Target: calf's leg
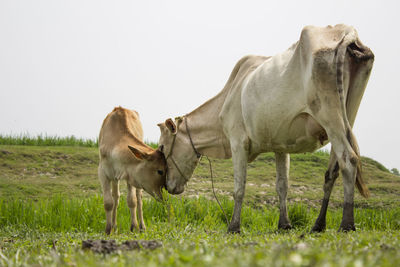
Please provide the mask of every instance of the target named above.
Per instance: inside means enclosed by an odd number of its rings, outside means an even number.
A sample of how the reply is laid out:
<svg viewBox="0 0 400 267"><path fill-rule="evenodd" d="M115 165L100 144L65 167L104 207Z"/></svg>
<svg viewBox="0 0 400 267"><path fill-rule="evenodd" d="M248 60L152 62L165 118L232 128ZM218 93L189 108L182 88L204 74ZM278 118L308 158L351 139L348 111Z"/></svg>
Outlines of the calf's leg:
<svg viewBox="0 0 400 267"><path fill-rule="evenodd" d="M103 197L104 207L106 215L106 226L105 231L108 236L111 233L112 225L112 212L114 204L114 202L112 196L111 187L111 183L102 170L99 168L98 174L100 182L102 186L103 192Z"/></svg>
<svg viewBox="0 0 400 267"><path fill-rule="evenodd" d="M138 206L138 214L140 222L139 223L139 229L145 231L146 229L146 227L144 221L143 214L142 197L142 189L136 189L136 194Z"/></svg>
<svg viewBox="0 0 400 267"><path fill-rule="evenodd" d="M290 163L290 155L287 153L281 153L275 152L276 162L276 190L279 197L280 205L280 214L279 218L278 229L291 229L292 227L290 221L288 217L287 206L287 200L288 182Z"/></svg>
<svg viewBox="0 0 400 267"><path fill-rule="evenodd" d="M117 223L117 210L119 203L120 194L119 187L119 181L117 180L112 182L112 194L114 203L112 213L112 228L116 229Z"/></svg>
<svg viewBox="0 0 400 267"><path fill-rule="evenodd" d="M137 203L136 192L135 188L128 183L127 184L127 204L130 210L131 218L131 225L130 229L131 231L138 230L139 228L137 220L136 211L137 207Z"/></svg>

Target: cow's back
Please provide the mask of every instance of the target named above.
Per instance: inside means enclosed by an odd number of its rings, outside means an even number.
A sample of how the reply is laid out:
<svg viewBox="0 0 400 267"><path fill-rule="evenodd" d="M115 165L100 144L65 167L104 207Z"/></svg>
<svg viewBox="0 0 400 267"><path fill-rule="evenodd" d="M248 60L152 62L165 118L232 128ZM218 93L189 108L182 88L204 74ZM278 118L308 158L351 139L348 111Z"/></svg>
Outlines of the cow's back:
<svg viewBox="0 0 400 267"><path fill-rule="evenodd" d="M234 126L239 124L237 123L242 123L242 108L241 103L242 93L242 89L246 80L254 71L266 61L271 57L260 56L254 55L248 55L239 60L234 69L225 87L222 92L226 91L225 92L226 97L225 97L221 112L219 115L223 125L224 129L238 128Z"/></svg>

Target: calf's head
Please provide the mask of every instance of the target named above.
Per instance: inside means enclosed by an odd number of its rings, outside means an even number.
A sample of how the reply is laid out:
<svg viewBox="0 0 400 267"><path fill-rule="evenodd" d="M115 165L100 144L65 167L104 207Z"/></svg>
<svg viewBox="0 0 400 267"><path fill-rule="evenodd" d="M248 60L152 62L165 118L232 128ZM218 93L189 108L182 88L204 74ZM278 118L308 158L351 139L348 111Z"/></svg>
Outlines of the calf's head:
<svg viewBox="0 0 400 267"><path fill-rule="evenodd" d="M165 188L166 180L166 175L167 167L165 159L160 147L156 150L145 150L141 148L137 147L127 146L133 154L135 158L139 160L137 164L135 164L134 179L133 183L144 189L148 193L154 197L158 200L162 200L162 188Z"/></svg>
<svg viewBox="0 0 400 267"><path fill-rule="evenodd" d="M184 127L178 128L183 123L182 119L177 119L175 124L171 119L167 119L164 123L157 124L160 128L161 134L159 141L159 145L162 146L162 151L165 156L168 168L166 178L166 187L169 193L174 194L179 194L183 192L185 185L192 175L199 160L191 144L187 133Z"/></svg>

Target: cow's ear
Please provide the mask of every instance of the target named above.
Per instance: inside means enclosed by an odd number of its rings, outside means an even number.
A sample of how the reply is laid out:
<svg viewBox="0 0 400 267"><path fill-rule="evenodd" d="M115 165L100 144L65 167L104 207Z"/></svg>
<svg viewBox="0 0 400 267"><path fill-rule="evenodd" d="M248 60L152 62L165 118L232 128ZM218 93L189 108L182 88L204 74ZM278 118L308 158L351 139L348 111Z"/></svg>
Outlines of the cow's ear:
<svg viewBox="0 0 400 267"><path fill-rule="evenodd" d="M148 160L150 157L150 155L145 152L141 151L141 150L136 148L129 145L128 146L128 147L135 157L140 160Z"/></svg>
<svg viewBox="0 0 400 267"><path fill-rule="evenodd" d="M166 123L158 123L157 125L159 128L161 133L163 133L164 132L166 127L165 124Z"/></svg>
<svg viewBox="0 0 400 267"><path fill-rule="evenodd" d="M175 124L172 120L171 118L170 118L166 120L165 123L166 126L172 134L176 134L177 130L177 128Z"/></svg>

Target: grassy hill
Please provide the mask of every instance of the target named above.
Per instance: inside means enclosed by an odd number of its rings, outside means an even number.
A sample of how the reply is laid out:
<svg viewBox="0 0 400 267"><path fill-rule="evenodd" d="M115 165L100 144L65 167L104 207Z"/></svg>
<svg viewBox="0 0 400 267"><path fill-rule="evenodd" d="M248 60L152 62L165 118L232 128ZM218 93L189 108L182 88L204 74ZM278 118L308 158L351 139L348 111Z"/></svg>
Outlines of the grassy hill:
<svg viewBox="0 0 400 267"><path fill-rule="evenodd" d="M0 145L0 198L41 198L53 195L64 195L70 197L85 197L102 193L97 177L98 151L97 147L67 146L40 146ZM312 207L319 207L319 203L323 195L322 185L329 158L329 154L325 152L317 152L310 154L297 154L291 156L291 161L288 199L290 203L303 203ZM394 175L379 163L369 158L362 157L364 177L372 196L366 201L356 192L356 205L368 207L385 207L398 206L400 202L400 177ZM269 205L277 205L278 199L275 190L275 161L273 153L266 153L261 155L253 162L249 164L246 191L246 203L254 206ZM212 199L211 183L208 160L202 159L184 193L180 197L197 198L201 196ZM233 172L231 160L212 159L215 187L218 195L232 199L233 185ZM335 207L339 206L343 198L343 192L342 181L340 176L332 193L331 206ZM122 192L125 196L125 186L122 184Z"/></svg>
<svg viewBox="0 0 400 267"><path fill-rule="evenodd" d="M392 174L382 165L370 158L363 158L364 177L371 192L371 199L365 200L356 192L355 221L358 232L344 233L336 232L342 218L340 206L343 196L342 182L339 177L333 193L327 218L327 231L320 234L308 234L317 216L322 196L322 188L329 155L323 152L308 154L292 155L289 195L289 216L294 229L287 231L276 231L279 214L275 189L275 165L273 153L262 154L249 165L245 201L242 213L242 235L226 235L227 226L221 211L212 197L208 163L204 158L200 163L182 196L169 196L165 203L156 202L147 195L143 205L147 231L129 233L130 217L125 198L127 188L121 185L122 197L118 210L118 229L110 236L104 236L105 219L100 186L97 177L98 151L95 145L82 146L73 141L67 144L61 141L57 146L37 146L36 142L24 145L0 145L0 266L123 266L127 265L150 266L400 266L400 243L398 238L400 229L400 177ZM120 251L106 255L82 251L82 239L112 239L119 243L129 240L160 240L163 247L153 250ZM233 170L231 160L212 160L217 192L229 217L232 213Z"/></svg>

